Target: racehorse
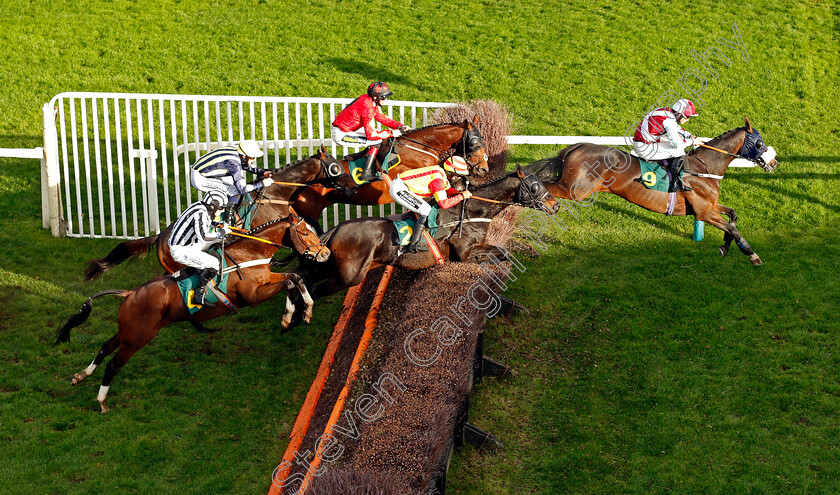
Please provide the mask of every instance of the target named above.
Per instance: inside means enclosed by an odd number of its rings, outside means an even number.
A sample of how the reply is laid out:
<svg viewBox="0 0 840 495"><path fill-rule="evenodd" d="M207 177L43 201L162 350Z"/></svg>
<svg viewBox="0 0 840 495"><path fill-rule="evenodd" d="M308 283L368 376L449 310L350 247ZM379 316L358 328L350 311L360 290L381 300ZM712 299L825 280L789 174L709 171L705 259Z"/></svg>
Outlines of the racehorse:
<svg viewBox="0 0 840 495"><path fill-rule="evenodd" d="M400 156L400 163L387 171L391 178L406 170L441 164L449 156L455 155L464 157L469 164L471 176L484 177L489 171L488 156L485 150L484 140L477 125L479 117L475 116L472 121L466 120L461 123L436 124L410 131L397 138L391 138L380 145L380 157L393 143ZM361 185L352 195L346 195L341 192L318 186L310 187L300 193L294 203L294 208L310 223L317 224L317 218L324 208L336 203L346 203L360 205L377 205L394 202L389 194L388 187L384 181L377 181ZM346 160L339 161L346 172L350 173L349 165Z"/></svg>
<svg viewBox="0 0 840 495"><path fill-rule="evenodd" d="M112 295L124 298L119 308L117 316L118 329L115 336L106 341L90 365L72 378L71 384L76 385L92 374L107 356L116 350L116 355L108 362L97 400L103 413L109 411L104 400L114 377L132 356L151 341L163 327L177 321L188 321L201 328L197 323L219 317L246 305L253 306L260 304L282 290L297 288L306 304L304 322L311 319L313 302L299 275L292 273L272 273L269 264L274 253L285 242L294 242L304 251L326 250L314 233L310 232L299 238L290 218L280 218L249 232L250 237L236 239L224 248L224 257L228 265L223 272L228 273L226 295L229 301L205 306L191 315L177 283L170 275L158 276L131 290L108 290L90 296L77 314L73 315L57 332L57 342L68 342L70 330L87 320L92 310L91 301L101 296ZM287 312L294 308L287 292ZM292 320L283 318L283 329L287 328Z"/></svg>
<svg viewBox="0 0 840 495"><path fill-rule="evenodd" d="M316 154L273 172L271 178L277 182L261 190L254 201L251 225L260 225L290 215L290 204L294 201L295 195L305 189L306 183L316 183L348 194L355 186L336 159L326 152L326 148L322 147ZM120 243L105 257L93 260L88 263L85 270L85 280L91 280L98 277L111 268L134 256L145 254L156 245L158 259L167 273L172 273L183 267L171 258L167 241L173 224L169 224L160 234ZM296 221L295 226L300 236L312 229L306 222ZM285 247L295 247L291 244L284 244Z"/></svg>
<svg viewBox="0 0 840 495"><path fill-rule="evenodd" d="M490 221L506 207L512 205L534 208L550 214L555 213L559 205L542 182L535 176L518 166L516 171L473 188L474 196L466 201L462 210L458 206L439 210L438 229L434 236L443 256L451 261L478 262L494 257L499 260L507 259L506 251L496 246L484 244ZM392 240L394 233L394 221L384 218L370 217L343 222L320 237L333 254L325 263L317 264L303 259L295 272L302 277L314 300L361 283L369 270L385 264L410 269L422 269L435 265L435 260L430 251L403 255L402 247Z"/></svg>
<svg viewBox="0 0 840 495"><path fill-rule="evenodd" d="M686 156L684 181L693 191L670 193L648 189L637 180L641 175L639 158L610 147L580 143L565 148L555 157L534 162L526 168L541 178L554 196L561 199L583 200L595 192L609 192L620 196L628 201L651 211L673 215L694 215L697 220L704 221L724 231L724 245L719 247L720 254L725 257L733 240L754 265L760 265L762 261L736 228L737 214L735 210L718 203L720 183L733 158L745 158L759 164L765 172L772 172L776 167L775 151L766 145L758 130L745 117L745 126L728 131L693 150ZM675 204L669 205L670 194L675 194ZM721 214L727 215L729 222L725 221Z"/></svg>

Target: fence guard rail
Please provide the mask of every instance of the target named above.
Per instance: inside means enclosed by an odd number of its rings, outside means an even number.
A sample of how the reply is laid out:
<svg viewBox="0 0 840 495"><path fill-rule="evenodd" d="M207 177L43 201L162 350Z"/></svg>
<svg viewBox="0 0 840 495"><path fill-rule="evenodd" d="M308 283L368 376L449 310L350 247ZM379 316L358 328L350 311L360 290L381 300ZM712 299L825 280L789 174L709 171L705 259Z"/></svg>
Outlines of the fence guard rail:
<svg viewBox="0 0 840 495"><path fill-rule="evenodd" d="M334 156L342 156L357 149L337 146L330 138L330 125L338 111L353 100L348 98L266 97L69 92L57 95L43 106L44 147L31 150L0 149L0 157L38 158L42 159L42 225L56 235L129 239L157 234L197 197L189 182L189 167L203 152L248 139L256 140L266 153L258 164L263 168L276 168L310 155L323 143ZM429 125L429 112L455 103L386 101L382 108L388 116L414 127ZM563 145L584 142L614 146L626 144L622 136L507 136L508 144L527 145L536 144ZM396 213L396 205L367 206L335 205L323 211L321 220L325 229L345 219Z"/></svg>

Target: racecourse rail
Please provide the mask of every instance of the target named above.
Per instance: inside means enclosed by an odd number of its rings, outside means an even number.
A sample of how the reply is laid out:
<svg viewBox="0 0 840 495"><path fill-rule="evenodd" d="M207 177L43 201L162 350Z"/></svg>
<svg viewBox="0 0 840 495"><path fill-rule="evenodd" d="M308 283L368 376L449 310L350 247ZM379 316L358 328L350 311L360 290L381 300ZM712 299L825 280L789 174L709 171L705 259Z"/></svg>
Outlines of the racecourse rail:
<svg viewBox="0 0 840 495"><path fill-rule="evenodd" d="M357 149L337 146L330 138L330 124L343 106L351 102L349 98L264 97L67 92L56 96L43 106L44 148L22 149L0 148L0 157L41 159L42 225L56 236L132 239L157 234L197 197L189 182L189 167L204 152L247 139L257 140L266 153L258 165L264 168L276 168L310 155L321 145L328 147L331 154L340 157ZM430 112L456 103L385 101L383 107L388 116L414 127L429 125ZM627 145L626 137L619 136L533 136L507 135L508 144L545 145L566 145L582 142L612 146ZM394 203L387 207L335 205L322 211L321 224L327 229L346 219L398 213ZM751 162L737 160L730 166L754 166Z"/></svg>

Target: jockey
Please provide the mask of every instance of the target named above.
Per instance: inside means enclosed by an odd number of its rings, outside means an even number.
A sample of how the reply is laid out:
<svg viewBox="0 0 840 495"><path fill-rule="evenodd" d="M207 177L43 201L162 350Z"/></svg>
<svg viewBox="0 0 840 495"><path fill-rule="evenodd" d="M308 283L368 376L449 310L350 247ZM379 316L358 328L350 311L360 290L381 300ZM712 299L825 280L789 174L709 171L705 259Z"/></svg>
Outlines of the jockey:
<svg viewBox="0 0 840 495"><path fill-rule="evenodd" d="M685 123L691 118L698 115L693 103L687 99L680 99L673 104L671 108L658 108L647 114L637 128L633 140L633 144L638 156L646 160L653 161L672 159L670 168L675 177L675 186L678 191L692 191L689 187L685 186L678 177L684 166L685 147L697 143L696 137L680 126Z"/></svg>
<svg viewBox="0 0 840 495"><path fill-rule="evenodd" d="M360 177L361 181L374 181L379 178L374 174L375 163L375 156L383 139L391 137L398 137L411 128L389 118L381 110L381 102L393 94L386 83L380 82L370 83L366 94L360 96L339 112L331 126L331 135L334 142L343 146L367 146L365 150L344 157L349 161L365 156L366 160ZM378 131L374 129L374 119L392 130Z"/></svg>
<svg viewBox="0 0 840 495"><path fill-rule="evenodd" d="M472 196L469 191L460 192L450 186L445 170L464 176L469 173L466 161L460 157L452 157L444 162L444 168L433 166L409 170L401 173L392 181L389 191L390 195L396 202L419 215L407 251L413 253L417 252L417 246L425 228L425 223L431 211L431 206L421 198L433 197L441 208L447 209Z"/></svg>
<svg viewBox="0 0 840 495"><path fill-rule="evenodd" d="M192 166L191 173L191 183L200 192L219 191L227 197L226 219L232 223L236 203L241 195L269 186L273 181L270 177L271 171L255 167L256 159L265 155L255 140L243 140L238 145L222 147L212 151L199 158ZM262 179L251 184L246 184L246 180L243 170L251 172Z"/></svg>
<svg viewBox="0 0 840 495"><path fill-rule="evenodd" d="M211 190L205 194L201 201L196 202L189 206L178 218L173 225L168 241L171 255L176 262L198 269L199 285L193 292L193 304L203 305L207 283L217 274L221 267L220 260L205 251L210 247L221 242L230 231L226 224L221 224L218 232L211 232L212 221L219 216L228 199L227 194L216 190Z"/></svg>

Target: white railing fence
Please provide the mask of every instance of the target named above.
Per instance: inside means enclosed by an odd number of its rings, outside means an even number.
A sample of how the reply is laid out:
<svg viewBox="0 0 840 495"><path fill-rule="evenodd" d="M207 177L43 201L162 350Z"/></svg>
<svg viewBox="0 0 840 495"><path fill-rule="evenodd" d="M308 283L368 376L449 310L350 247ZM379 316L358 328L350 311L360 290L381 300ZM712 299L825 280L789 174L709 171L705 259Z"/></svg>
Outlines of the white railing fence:
<svg viewBox="0 0 840 495"><path fill-rule="evenodd" d="M339 110L353 99L320 98L198 96L106 93L61 93L44 106L45 163L43 189L45 226L49 225L55 235L94 237L132 238L156 234L197 197L189 182L189 166L206 151L248 139L259 141L266 154L257 165L266 168L277 168L310 155L323 143L334 156L342 156L356 149L335 146L330 137L330 124ZM382 109L390 116L416 128L429 124L430 111L452 104L387 101ZM349 205L323 211L322 222L327 226L354 215ZM390 213L383 208L356 207L355 216Z"/></svg>
<svg viewBox="0 0 840 495"><path fill-rule="evenodd" d="M248 139L257 140L266 153L259 164L262 168L277 168L310 155L323 143L334 156L340 157L356 149L336 146L330 138L330 124L340 109L353 100L334 98L246 97L73 92L59 94L43 107L44 147L32 150L0 150L0 156L42 157L42 201L43 225L55 235L86 237L134 238L157 234L197 197L189 182L190 165L209 150ZM414 127L429 125L430 112L453 103L386 101L383 109L389 116ZM334 205L322 211L321 224L326 229L346 219L395 213L394 203L377 206ZM614 136L508 136L508 144L543 144L562 145L584 142L616 146L625 144L625 138Z"/></svg>

